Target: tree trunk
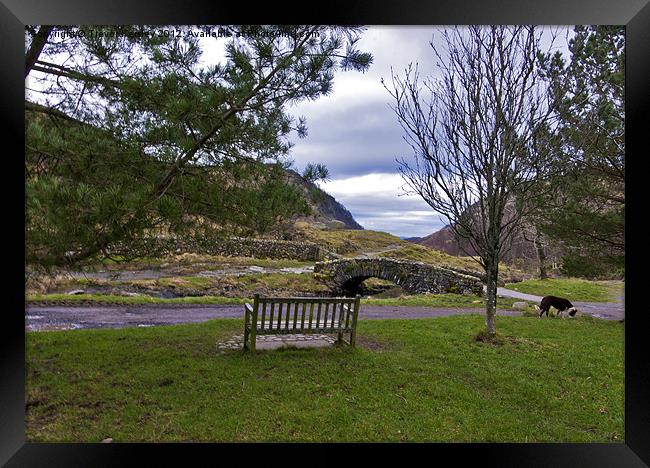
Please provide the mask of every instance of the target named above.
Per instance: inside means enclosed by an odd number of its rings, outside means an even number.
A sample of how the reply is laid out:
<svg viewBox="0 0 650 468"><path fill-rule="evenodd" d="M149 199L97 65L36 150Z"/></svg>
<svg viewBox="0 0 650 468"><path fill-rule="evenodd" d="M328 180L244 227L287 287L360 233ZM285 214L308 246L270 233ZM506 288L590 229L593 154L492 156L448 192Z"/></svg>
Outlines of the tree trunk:
<svg viewBox="0 0 650 468"><path fill-rule="evenodd" d="M53 26L41 26L36 34L33 39L30 48L26 54L25 74L25 78L26 78L40 55L47 41L50 34L53 29Z"/></svg>
<svg viewBox="0 0 650 468"><path fill-rule="evenodd" d="M492 335L496 335L496 323L495 319L496 313L497 288L498 270L498 261L493 261L486 265L486 281L487 285L486 298L486 326L488 334Z"/></svg>
<svg viewBox="0 0 650 468"><path fill-rule="evenodd" d="M534 243L536 250L538 259L540 280L541 279L543 280L548 278L546 267L546 256L543 244L540 240L540 236L539 235L535 237Z"/></svg>

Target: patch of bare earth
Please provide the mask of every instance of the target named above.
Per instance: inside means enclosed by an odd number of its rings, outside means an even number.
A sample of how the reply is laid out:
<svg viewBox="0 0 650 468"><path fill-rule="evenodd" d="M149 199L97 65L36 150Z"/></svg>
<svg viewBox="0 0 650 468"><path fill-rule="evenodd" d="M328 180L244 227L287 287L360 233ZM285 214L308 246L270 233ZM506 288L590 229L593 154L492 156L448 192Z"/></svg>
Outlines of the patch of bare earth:
<svg viewBox="0 0 650 468"><path fill-rule="evenodd" d="M356 341L356 345L368 350L373 351L384 351L389 349L393 347L393 344L378 340L377 339L361 335L357 335Z"/></svg>

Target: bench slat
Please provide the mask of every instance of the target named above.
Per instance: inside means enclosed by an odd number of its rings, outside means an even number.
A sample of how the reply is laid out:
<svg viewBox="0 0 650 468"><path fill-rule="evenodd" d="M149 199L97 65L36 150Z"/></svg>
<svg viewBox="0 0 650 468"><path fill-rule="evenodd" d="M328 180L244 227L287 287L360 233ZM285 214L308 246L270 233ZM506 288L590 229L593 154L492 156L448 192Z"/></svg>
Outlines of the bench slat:
<svg viewBox="0 0 650 468"><path fill-rule="evenodd" d="M322 303L318 303L317 314L316 322L319 323L320 321L321 315L321 311Z"/></svg>
<svg viewBox="0 0 650 468"><path fill-rule="evenodd" d="M329 303L325 303L324 320L325 324L326 322L327 324L328 316Z"/></svg>
<svg viewBox="0 0 650 468"><path fill-rule="evenodd" d="M353 305L349 306L348 305L346 312L345 327L347 328L349 327L350 315L353 308Z"/></svg>
<svg viewBox="0 0 650 468"><path fill-rule="evenodd" d="M271 305L269 317L269 328L270 330L273 326L274 312L275 307L275 303L271 303Z"/></svg>

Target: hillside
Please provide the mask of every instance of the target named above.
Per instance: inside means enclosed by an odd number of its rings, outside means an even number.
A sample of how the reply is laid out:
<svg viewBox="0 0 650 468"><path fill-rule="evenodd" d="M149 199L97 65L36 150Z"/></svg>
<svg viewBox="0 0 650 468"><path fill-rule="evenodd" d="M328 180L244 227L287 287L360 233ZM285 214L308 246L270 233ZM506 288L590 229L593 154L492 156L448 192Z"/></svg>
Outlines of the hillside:
<svg viewBox="0 0 650 468"><path fill-rule="evenodd" d="M303 221L317 225L322 224L322 228L337 229L347 229L360 230L364 229L353 217L351 213L341 204L311 181L304 178L295 171L288 169L287 173L289 180L302 189L312 211L312 216L298 218L297 221Z"/></svg>
<svg viewBox="0 0 650 468"><path fill-rule="evenodd" d="M446 226L441 229L425 237L408 239L407 241L444 252L448 254L456 256L464 254L460 248L459 244L455 239L450 227Z"/></svg>
<svg viewBox="0 0 650 468"><path fill-rule="evenodd" d="M455 237L451 227L448 225L441 229L426 236L418 238L405 239L410 242L441 251L454 256L462 256L475 253L468 242L458 241ZM516 264L522 268L525 264L533 265L537 265L537 252L534 244L530 239L534 236L523 228L515 231L511 240L511 245L503 251L502 258L503 261ZM546 255L548 260L552 261L560 258L560 248L555 245L546 246ZM511 214L514 207L512 203L506 204L506 218Z"/></svg>
<svg viewBox="0 0 650 468"><path fill-rule="evenodd" d="M451 255L439 249L435 249L422 245L418 245L385 232L366 230L329 230L315 229L305 222L297 222L295 240L303 240L315 243L328 250L344 257L378 257L417 261L466 272L471 272L477 274L483 274L482 267L471 258L467 256ZM501 280L511 282L521 281L523 273L517 269L501 263L500 268Z"/></svg>

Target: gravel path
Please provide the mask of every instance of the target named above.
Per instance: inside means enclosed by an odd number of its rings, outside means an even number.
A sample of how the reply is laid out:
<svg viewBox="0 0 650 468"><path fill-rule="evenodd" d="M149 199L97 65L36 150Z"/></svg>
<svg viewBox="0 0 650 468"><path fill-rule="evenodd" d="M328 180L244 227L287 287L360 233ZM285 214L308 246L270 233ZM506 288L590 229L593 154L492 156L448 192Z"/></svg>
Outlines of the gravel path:
<svg viewBox="0 0 650 468"><path fill-rule="evenodd" d="M202 305L161 305L115 306L83 306L79 307L63 306L28 306L25 311L26 329L30 331L68 329L143 327L187 323L197 323L216 318L243 318L243 306L239 305L226 306ZM439 308L400 306L385 306L363 305L360 312L360 319L383 319L396 318L409 319L468 314L483 314L483 308ZM624 317L623 304L593 303L575 303L580 311L604 319L620 319ZM520 312L498 309L497 315L520 315Z"/></svg>

